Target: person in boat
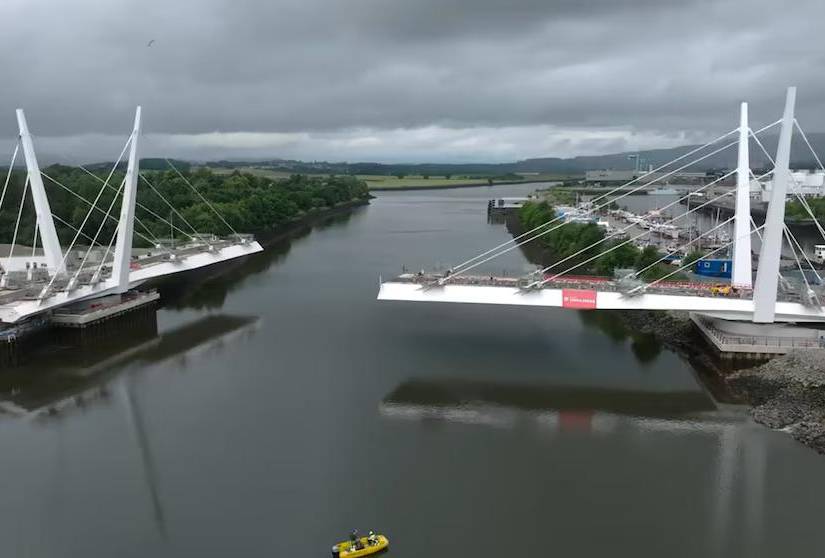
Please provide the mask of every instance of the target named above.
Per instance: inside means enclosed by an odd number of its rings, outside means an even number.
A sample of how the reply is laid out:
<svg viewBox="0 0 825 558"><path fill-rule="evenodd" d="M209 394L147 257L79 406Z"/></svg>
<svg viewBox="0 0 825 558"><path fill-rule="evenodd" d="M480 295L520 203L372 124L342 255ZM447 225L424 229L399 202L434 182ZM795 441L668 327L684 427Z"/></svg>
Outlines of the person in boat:
<svg viewBox="0 0 825 558"><path fill-rule="evenodd" d="M354 550L359 550L363 548L360 538L358 536L358 531L354 529L350 535L350 539L351 545Z"/></svg>
<svg viewBox="0 0 825 558"><path fill-rule="evenodd" d="M368 536L368 540L370 545L376 545L378 542L376 536L372 530L371 529Z"/></svg>

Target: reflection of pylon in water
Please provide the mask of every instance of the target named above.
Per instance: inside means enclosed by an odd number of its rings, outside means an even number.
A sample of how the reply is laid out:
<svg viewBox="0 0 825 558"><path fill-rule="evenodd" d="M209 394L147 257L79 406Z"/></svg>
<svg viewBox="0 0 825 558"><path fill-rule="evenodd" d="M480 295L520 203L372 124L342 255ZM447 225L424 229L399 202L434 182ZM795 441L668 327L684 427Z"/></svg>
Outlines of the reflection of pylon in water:
<svg viewBox="0 0 825 558"><path fill-rule="evenodd" d="M566 432L591 432L592 428L593 418L596 413L592 410L566 410L564 411L559 411L559 431Z"/></svg>
<svg viewBox="0 0 825 558"><path fill-rule="evenodd" d="M127 412L127 418L140 454L142 468L145 478L153 513L153 518L159 534L163 540L167 540L167 532L165 516L158 485L158 477L154 459L151 452L145 425L139 403L133 391L130 378L126 376L121 380L120 385L122 400Z"/></svg>

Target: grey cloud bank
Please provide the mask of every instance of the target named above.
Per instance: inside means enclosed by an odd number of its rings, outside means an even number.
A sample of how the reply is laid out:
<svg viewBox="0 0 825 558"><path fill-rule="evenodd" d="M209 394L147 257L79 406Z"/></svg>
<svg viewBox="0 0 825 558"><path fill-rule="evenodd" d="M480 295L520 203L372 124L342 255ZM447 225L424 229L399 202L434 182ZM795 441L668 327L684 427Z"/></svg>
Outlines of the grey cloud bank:
<svg viewBox="0 0 825 558"><path fill-rule="evenodd" d="M691 143L735 127L737 101L748 99L756 123L773 121L779 115L785 85L799 85L799 117L810 130L825 130L825 58L820 29L825 7L821 0L800 0L788 5L758 0L636 0L621 2L610 0L424 0L415 2L384 0L176 0L74 0L6 0L0 4L0 21L6 22L0 43L6 78L0 98L0 138L15 134L14 107L24 106L42 149L78 158L106 158L128 131L135 104L144 105L149 148L168 155L204 158L249 156L347 160L430 161L508 160L538 156L564 156Z"/></svg>

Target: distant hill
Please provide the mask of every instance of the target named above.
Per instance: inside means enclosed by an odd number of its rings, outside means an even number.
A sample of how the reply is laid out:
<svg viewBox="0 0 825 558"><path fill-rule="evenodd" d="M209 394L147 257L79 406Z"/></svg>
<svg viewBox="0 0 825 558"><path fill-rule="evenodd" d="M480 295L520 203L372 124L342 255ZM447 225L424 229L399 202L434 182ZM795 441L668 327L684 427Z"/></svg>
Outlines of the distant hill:
<svg viewBox="0 0 825 558"><path fill-rule="evenodd" d="M504 176L516 173L535 173L569 175L583 175L585 171L602 169L629 170L634 168L635 162L627 156L637 154L643 162L643 169L650 165L656 168L695 149L699 145L689 145L666 149L645 150L602 155L587 155L568 158L535 158L506 163L476 163L454 164L433 163L413 164L392 164L369 162L339 162L287 160L275 158L263 160L221 160L197 164L213 168L240 168L257 167L298 174L325 174L465 176L473 177ZM714 171L733 168L736 164L736 148L732 147L684 170L695 171ZM818 168L817 163L800 136L795 135L792 147L791 168ZM769 167L769 162L755 142L750 140L751 166L755 169ZM825 133L812 133L807 136L821 159L825 160ZM141 168L149 170L165 170L169 168L164 158L141 159ZM760 139L768 152L774 156L779 135L770 135ZM87 165L91 170L109 170L112 162L100 162ZM180 160L171 160L180 171L189 170L193 163ZM708 153L725 144L720 142L696 155ZM735 136L731 136L728 142L735 141ZM119 166L125 169L125 162Z"/></svg>
<svg viewBox="0 0 825 558"><path fill-rule="evenodd" d="M621 170L629 170L634 168L635 161L627 156L638 153L639 157L647 164L657 167L696 149L699 145L689 145L667 149L647 150L604 155L582 156L567 159L555 158L546 158L528 159L515 163L515 172L549 172L581 174L588 170L610 169ZM686 170L704 171L731 168L736 165L737 152L735 147L731 147L698 163ZM791 166L797 168L818 168L817 164L801 137L795 136L792 145ZM769 166L769 161L755 141L750 140L751 167L755 168ZM825 133L808 134L808 138L821 160L825 155ZM760 139L767 151L774 157L778 141L778 135L770 135ZM726 144L721 142L712 147L701 151L698 155L709 153ZM728 143L737 139L733 135Z"/></svg>
<svg viewBox="0 0 825 558"><path fill-rule="evenodd" d="M287 172L304 173L352 174L375 175L427 175L438 176L447 174L456 175L502 175L514 173L581 174L588 170L610 169L629 170L634 168L635 162L627 156L638 154L644 165L660 166L695 149L699 145L688 145L667 149L646 150L602 155L579 156L571 158L533 158L510 163L497 163L439 164L435 163L413 164L391 164L367 162L310 162L276 159L261 161L228 161L208 162L205 166L228 168L259 166ZM734 146L685 169L695 171L706 171L733 168L736 164L737 153ZM797 134L792 145L791 166L795 168L817 168L816 162L801 138ZM769 162L755 142L751 139L750 146L752 168L768 167ZM825 157L825 133L813 133L808 136L814 148L821 158ZM770 135L760 139L772 157L776 150L779 135ZM721 142L700 152L697 156L708 153L726 144ZM735 141L735 136L731 136L729 141Z"/></svg>

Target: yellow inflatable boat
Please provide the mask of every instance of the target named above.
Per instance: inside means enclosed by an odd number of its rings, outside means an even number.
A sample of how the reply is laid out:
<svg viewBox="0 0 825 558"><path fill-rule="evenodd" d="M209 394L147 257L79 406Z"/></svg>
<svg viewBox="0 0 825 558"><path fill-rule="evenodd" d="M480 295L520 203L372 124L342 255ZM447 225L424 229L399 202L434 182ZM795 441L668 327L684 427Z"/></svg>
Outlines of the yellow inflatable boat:
<svg viewBox="0 0 825 558"><path fill-rule="evenodd" d="M388 549L389 541L384 535L374 535L372 540L368 537L362 537L341 542L332 547L332 554L334 558L358 558L373 555Z"/></svg>

